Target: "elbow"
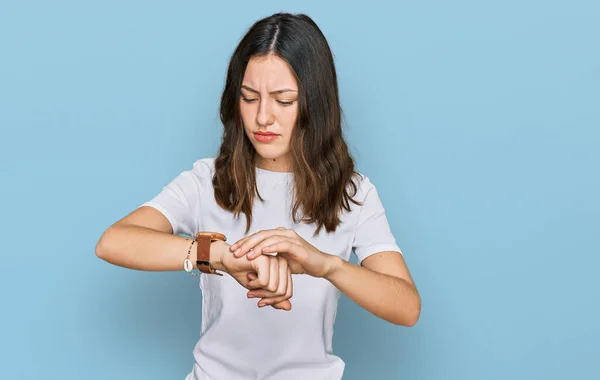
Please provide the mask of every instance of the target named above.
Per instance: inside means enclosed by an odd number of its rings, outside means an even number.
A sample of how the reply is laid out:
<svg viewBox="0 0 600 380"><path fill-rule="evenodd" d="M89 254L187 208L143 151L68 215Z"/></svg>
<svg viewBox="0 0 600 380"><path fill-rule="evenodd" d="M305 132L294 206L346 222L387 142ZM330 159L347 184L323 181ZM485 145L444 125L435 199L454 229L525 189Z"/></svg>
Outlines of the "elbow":
<svg viewBox="0 0 600 380"><path fill-rule="evenodd" d="M402 324L406 327L412 327L416 325L419 320L420 316L420 307L417 311L413 312L407 316L404 324Z"/></svg>
<svg viewBox="0 0 600 380"><path fill-rule="evenodd" d="M416 325L420 318L421 310L421 299L417 294L415 298L411 304L409 308L403 310L397 313L398 316L396 320L391 322L397 325L407 327L412 327Z"/></svg>
<svg viewBox="0 0 600 380"><path fill-rule="evenodd" d="M412 327L416 325L419 320L420 316L420 310L416 310L418 311L412 311L408 313L403 313L402 317L398 318L398 320L394 322L393 323L400 326L408 327Z"/></svg>
<svg viewBox="0 0 600 380"><path fill-rule="evenodd" d="M99 240L95 248L95 252L96 256L97 257L103 260L105 260L106 256L104 244L101 240Z"/></svg>
<svg viewBox="0 0 600 380"><path fill-rule="evenodd" d="M406 321L405 326L408 327L412 327L416 325L420 318L421 310L421 299L418 293L415 288L415 294L414 292L415 297L409 312L406 316Z"/></svg>
<svg viewBox="0 0 600 380"><path fill-rule="evenodd" d="M102 235L98 241L95 248L95 253L97 257L105 261L108 261L109 254L110 250L108 246L109 242L109 233L111 229L111 227L108 228Z"/></svg>

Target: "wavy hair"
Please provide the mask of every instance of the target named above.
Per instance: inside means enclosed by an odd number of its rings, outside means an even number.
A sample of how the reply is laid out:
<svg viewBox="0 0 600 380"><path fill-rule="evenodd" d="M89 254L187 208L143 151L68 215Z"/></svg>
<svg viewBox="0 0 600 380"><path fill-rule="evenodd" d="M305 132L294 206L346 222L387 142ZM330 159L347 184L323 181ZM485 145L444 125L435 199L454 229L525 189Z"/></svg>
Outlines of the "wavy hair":
<svg viewBox="0 0 600 380"><path fill-rule="evenodd" d="M246 216L246 234L249 230L252 222L252 207L256 194L262 202L256 183L256 151L244 131L240 109L241 87L245 70L251 58L273 54L287 62L295 74L298 85L298 116L290 141L290 162L294 180L294 200L292 210L292 220L296 223L301 222L317 224L315 235L324 227L327 232L335 231L340 222L340 212L344 209L350 211L350 203L361 204L353 198L357 192L358 185L355 181L355 165L342 134L341 115L337 78L332 53L323 33L311 18L303 14L278 13L255 22L238 44L230 60L220 106L220 118L224 128L220 150L215 162L216 171L213 180L215 200L223 208L232 212L236 218L243 212Z"/></svg>

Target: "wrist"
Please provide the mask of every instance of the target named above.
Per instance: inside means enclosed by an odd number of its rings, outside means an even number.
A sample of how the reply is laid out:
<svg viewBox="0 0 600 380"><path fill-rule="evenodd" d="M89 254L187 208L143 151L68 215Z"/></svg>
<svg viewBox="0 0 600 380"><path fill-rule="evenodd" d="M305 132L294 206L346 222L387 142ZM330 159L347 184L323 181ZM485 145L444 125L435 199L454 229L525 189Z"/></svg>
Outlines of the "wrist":
<svg viewBox="0 0 600 380"><path fill-rule="evenodd" d="M345 262L342 258L336 255L329 255L329 263L328 268L326 272L323 276L323 278L329 281L332 281L332 279L340 270L343 266Z"/></svg>
<svg viewBox="0 0 600 380"><path fill-rule="evenodd" d="M218 240L211 243L210 250L210 260L211 264L216 270L221 271L225 271L225 268L223 264L223 257L230 245L223 241Z"/></svg>

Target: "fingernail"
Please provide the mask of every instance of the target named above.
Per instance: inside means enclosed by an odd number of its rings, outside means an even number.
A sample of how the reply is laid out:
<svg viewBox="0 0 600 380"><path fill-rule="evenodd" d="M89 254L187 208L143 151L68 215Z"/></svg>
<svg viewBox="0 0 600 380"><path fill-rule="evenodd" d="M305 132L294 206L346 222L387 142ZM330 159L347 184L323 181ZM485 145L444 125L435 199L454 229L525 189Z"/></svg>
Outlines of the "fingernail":
<svg viewBox="0 0 600 380"><path fill-rule="evenodd" d="M234 250L238 247L238 243L236 243L230 247L230 250Z"/></svg>
<svg viewBox="0 0 600 380"><path fill-rule="evenodd" d="M250 298L255 298L257 297L253 294L248 294L247 297Z"/></svg>
<svg viewBox="0 0 600 380"><path fill-rule="evenodd" d="M238 255L241 251L241 248L239 248L234 251L234 255Z"/></svg>

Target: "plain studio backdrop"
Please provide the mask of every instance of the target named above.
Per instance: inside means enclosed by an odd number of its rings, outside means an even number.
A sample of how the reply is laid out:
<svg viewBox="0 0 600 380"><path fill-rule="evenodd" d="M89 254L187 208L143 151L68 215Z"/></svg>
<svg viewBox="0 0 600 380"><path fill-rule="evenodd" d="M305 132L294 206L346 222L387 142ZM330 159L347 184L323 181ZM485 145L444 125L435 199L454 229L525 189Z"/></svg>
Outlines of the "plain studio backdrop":
<svg viewBox="0 0 600 380"><path fill-rule="evenodd" d="M218 106L228 60L237 42L254 21L278 11L305 12L322 28L336 57L346 137L359 168L377 186L392 228L423 298L421 321L411 329L381 321L342 296L337 318L333 349L346 363L345 379L460 379L600 379L599 319L600 153L600 7L596 1L545 1L291 2L113 1L93 2L59 1L4 1L0 3L0 90L1 310L0 379L183 379L193 364L192 351L199 335L201 308L197 278L182 272L138 272L110 265L95 257L94 247L104 229L151 197L198 158L216 156L221 134Z"/></svg>

